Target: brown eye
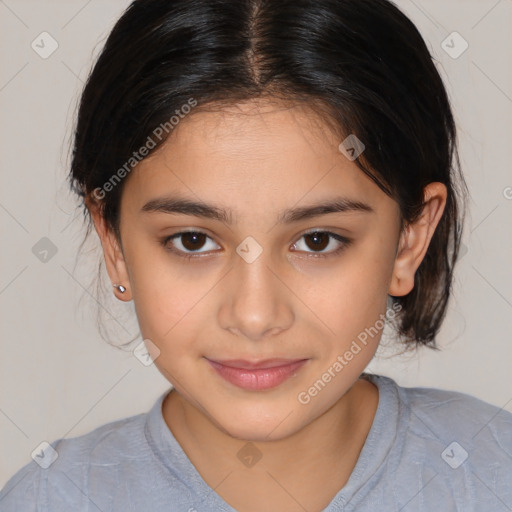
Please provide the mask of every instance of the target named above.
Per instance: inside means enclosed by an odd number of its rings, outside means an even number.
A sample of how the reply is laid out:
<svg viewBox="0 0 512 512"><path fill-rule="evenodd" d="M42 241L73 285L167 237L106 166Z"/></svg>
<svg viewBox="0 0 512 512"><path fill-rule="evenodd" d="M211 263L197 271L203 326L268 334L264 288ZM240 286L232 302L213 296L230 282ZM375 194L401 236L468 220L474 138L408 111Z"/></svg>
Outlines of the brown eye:
<svg viewBox="0 0 512 512"><path fill-rule="evenodd" d="M314 250L323 251L328 245L330 240L330 236L325 232L315 232L310 234L304 235L304 239L311 242L306 244L310 248Z"/></svg>
<svg viewBox="0 0 512 512"><path fill-rule="evenodd" d="M194 232L188 232L181 235L182 244L185 249L191 251L195 251L201 248L204 244L207 237L204 233Z"/></svg>
<svg viewBox="0 0 512 512"><path fill-rule="evenodd" d="M306 249L298 248L299 251L309 253L309 257L327 257L336 255L342 251L351 244L351 240L347 238L328 231L313 231L302 235L301 240L304 238ZM293 245L296 249L300 244L298 241ZM327 248L332 245L331 250L324 250ZM334 245L330 243L334 241Z"/></svg>
<svg viewBox="0 0 512 512"><path fill-rule="evenodd" d="M179 256L189 259L205 256L213 249L220 248L207 234L199 231L183 231L169 236L160 241L161 245L167 250ZM320 231L318 230L303 234L300 240L304 239L306 248L304 249L300 248L298 252L305 252L311 257L320 258L324 258L337 255L350 245L353 242L347 238L328 231ZM294 248L300 245L297 241L293 246ZM200 250L206 247L207 251ZM329 248L330 246L332 250L325 250Z"/></svg>
<svg viewBox="0 0 512 512"><path fill-rule="evenodd" d="M210 243L210 247L206 247L207 250L219 248L208 235L202 232L194 231L183 231L167 237L160 242L168 250L181 256L188 257L196 253L199 255L209 251L202 251L202 249Z"/></svg>

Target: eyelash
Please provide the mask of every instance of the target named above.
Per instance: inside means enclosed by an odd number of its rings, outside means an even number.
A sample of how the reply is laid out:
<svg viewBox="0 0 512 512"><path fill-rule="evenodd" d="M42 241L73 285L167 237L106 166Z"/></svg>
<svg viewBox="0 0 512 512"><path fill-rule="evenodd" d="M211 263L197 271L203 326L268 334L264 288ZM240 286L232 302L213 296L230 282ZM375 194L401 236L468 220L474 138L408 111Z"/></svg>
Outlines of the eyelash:
<svg viewBox="0 0 512 512"><path fill-rule="evenodd" d="M327 253L307 253L309 254L308 258L328 258L337 256L348 247L352 244L352 240L350 239L329 231L314 230L302 234L299 238L299 240L307 235L318 234L326 234L331 238L333 238L342 244L340 247ZM202 234L211 239L206 233L198 230L189 230L187 231L182 231L166 237L160 241L161 245L168 251L188 260L205 257L201 255L207 253L185 253L168 245L170 241L185 234Z"/></svg>

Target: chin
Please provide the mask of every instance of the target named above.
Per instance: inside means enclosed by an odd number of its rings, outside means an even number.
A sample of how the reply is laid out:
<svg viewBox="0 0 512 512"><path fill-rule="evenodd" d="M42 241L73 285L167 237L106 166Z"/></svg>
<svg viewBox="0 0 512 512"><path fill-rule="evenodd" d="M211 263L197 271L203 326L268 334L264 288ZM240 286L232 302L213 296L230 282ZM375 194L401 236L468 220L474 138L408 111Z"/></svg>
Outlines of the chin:
<svg viewBox="0 0 512 512"><path fill-rule="evenodd" d="M235 425L231 424L227 425L220 425L223 431L232 438L242 441L259 443L260 442L278 441L287 437L293 433L291 432L279 430L279 433L273 432L273 428L270 424L266 425L265 424L255 425L247 423L240 425L242 424Z"/></svg>
<svg viewBox="0 0 512 512"><path fill-rule="evenodd" d="M287 437L293 434L297 429L295 424L297 420L297 415L292 409L283 415L283 407L274 410L264 409L260 408L248 408L235 411L231 409L212 418L219 428L231 437L244 441L261 442L276 441ZM292 420L293 417L293 423L287 420Z"/></svg>

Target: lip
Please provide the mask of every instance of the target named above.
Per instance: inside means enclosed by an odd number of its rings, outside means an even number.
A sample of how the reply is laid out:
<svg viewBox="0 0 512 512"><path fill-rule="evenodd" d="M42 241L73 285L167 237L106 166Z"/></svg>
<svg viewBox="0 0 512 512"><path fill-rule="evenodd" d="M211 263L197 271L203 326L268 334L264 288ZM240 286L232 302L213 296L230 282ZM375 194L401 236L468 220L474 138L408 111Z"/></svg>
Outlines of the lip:
<svg viewBox="0 0 512 512"><path fill-rule="evenodd" d="M276 387L295 374L309 359L269 359L257 361L237 360L206 360L221 377L232 384L238 387L249 390L261 390L270 389Z"/></svg>

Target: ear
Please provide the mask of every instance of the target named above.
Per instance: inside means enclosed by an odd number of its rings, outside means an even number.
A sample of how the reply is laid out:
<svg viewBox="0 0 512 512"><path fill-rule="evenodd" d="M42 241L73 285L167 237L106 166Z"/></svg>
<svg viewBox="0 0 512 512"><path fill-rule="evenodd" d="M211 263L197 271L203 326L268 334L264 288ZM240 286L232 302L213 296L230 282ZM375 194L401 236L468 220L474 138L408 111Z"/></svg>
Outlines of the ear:
<svg viewBox="0 0 512 512"><path fill-rule="evenodd" d="M123 251L113 231L109 229L103 216L101 211L100 204L89 196L85 197L85 203L88 209L101 242L106 266L107 272L112 283L123 285L127 290L122 294L117 288L113 288L115 296L119 299L127 302L132 299L131 288L127 268Z"/></svg>
<svg viewBox="0 0 512 512"><path fill-rule="evenodd" d="M432 237L441 218L446 204L447 190L444 184L437 182L433 182L424 187L424 195L425 205L419 218L413 223L408 224L401 234L388 293L392 296L405 296L414 288L414 276L426 253Z"/></svg>

